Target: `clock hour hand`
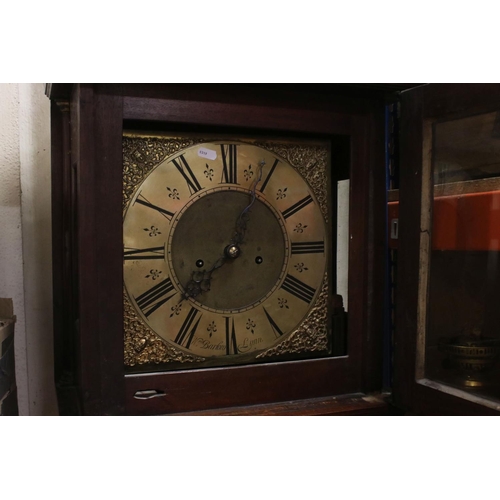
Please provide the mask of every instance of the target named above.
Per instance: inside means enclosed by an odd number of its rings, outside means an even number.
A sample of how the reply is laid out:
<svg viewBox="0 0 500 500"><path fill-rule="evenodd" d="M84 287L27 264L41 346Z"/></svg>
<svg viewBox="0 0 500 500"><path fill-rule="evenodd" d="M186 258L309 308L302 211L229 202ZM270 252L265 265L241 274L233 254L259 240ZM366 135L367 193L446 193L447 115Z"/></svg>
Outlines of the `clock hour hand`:
<svg viewBox="0 0 500 500"><path fill-rule="evenodd" d="M181 301L189 298L190 297L194 298L198 295L202 293L210 290L210 285L212 274L215 270L221 267L226 261L226 256L224 255L219 258L209 270L197 271L193 271L191 279L186 285L184 294L181 297Z"/></svg>
<svg viewBox="0 0 500 500"><path fill-rule="evenodd" d="M217 269L223 266L226 262L239 256L240 251L238 246L230 243L224 250L223 254L214 264L209 270L193 271L191 279L186 285L184 294L181 297L181 301L190 297L194 298L201 293L209 291L213 272Z"/></svg>
<svg viewBox="0 0 500 500"><path fill-rule="evenodd" d="M213 272L217 269L221 267L227 262L238 257L241 251L240 246L243 241L246 230L246 226L249 218L249 211L256 199L256 188L262 177L262 171L265 164L265 160L261 160L258 165L259 169L259 173L254 182L250 190L251 194L251 201L247 207L245 207L238 217L235 226L235 232L230 242L225 248L223 254L214 264L209 270L197 271L193 271L191 279L186 285L184 294L181 297L181 301L190 297L194 298L198 295L209 290Z"/></svg>

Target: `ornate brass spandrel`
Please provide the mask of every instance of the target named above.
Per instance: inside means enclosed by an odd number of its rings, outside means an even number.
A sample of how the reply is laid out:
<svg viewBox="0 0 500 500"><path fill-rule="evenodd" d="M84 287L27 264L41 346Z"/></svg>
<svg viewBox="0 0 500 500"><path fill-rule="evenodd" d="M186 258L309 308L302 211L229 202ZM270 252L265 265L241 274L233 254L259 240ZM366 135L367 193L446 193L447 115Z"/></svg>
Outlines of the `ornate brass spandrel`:
<svg viewBox="0 0 500 500"><path fill-rule="evenodd" d="M327 316L328 312L328 279L325 272L322 288L314 305L301 325L276 346L263 352L256 356L257 359L288 354L302 354L310 352L328 352L328 333L327 328L328 320Z"/></svg>
<svg viewBox="0 0 500 500"><path fill-rule="evenodd" d="M148 363L158 364L175 362L184 363L203 362L204 358L188 354L163 341L160 337L148 328L138 316L130 302L125 291L124 292L124 364L131 367Z"/></svg>
<svg viewBox="0 0 500 500"><path fill-rule="evenodd" d="M180 150L204 141L203 139L197 139L178 137L160 137L129 134L123 137L123 209L125 209L135 190L148 174L166 158Z"/></svg>

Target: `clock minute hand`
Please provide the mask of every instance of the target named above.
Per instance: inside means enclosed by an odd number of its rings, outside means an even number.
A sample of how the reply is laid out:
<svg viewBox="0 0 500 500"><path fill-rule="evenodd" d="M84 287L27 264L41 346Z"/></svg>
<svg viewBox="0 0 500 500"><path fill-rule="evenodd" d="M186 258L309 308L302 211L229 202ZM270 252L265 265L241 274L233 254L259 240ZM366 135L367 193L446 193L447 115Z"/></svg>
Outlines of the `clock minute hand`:
<svg viewBox="0 0 500 500"><path fill-rule="evenodd" d="M246 230L246 226L248 221L248 217L249 211L255 201L256 197L256 190L257 186L261 180L262 176L262 171L265 164L266 163L264 159L259 161L258 168L258 175L254 181L252 186L250 190L251 196L251 201L248 206L243 209L238 218L236 222L235 232L232 239L230 244L225 251L232 245L236 245L237 246L243 242L244 237Z"/></svg>
<svg viewBox="0 0 500 500"><path fill-rule="evenodd" d="M259 173L254 182L250 190L251 194L251 201L248 206L243 209L236 221L235 232L230 242L225 248L223 254L208 271L193 271L191 279L187 284L185 288L185 292L181 297L181 301L190 297L194 298L201 293L210 290L210 284L212 277L212 273L217 269L221 267L227 262L238 257L240 253L239 245L243 242L244 237L248 220L248 213L255 201L256 197L256 189L262 177L262 171L266 161L262 159L259 163Z"/></svg>

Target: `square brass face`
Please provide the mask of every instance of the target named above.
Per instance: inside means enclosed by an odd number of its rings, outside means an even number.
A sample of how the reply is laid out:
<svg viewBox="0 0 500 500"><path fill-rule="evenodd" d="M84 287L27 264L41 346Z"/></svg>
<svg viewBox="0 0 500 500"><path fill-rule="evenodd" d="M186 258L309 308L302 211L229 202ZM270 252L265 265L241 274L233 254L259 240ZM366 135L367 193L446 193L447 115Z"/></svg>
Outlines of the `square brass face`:
<svg viewBox="0 0 500 500"><path fill-rule="evenodd" d="M134 371L196 368L314 357L329 355L331 342L328 321L330 255L329 206L329 144L325 141L316 141L166 134L150 134L125 132L123 140L124 286L124 364ZM201 271L208 280L208 288L198 295L185 291ZM231 261L224 252L225 242L241 241L241 256Z"/></svg>

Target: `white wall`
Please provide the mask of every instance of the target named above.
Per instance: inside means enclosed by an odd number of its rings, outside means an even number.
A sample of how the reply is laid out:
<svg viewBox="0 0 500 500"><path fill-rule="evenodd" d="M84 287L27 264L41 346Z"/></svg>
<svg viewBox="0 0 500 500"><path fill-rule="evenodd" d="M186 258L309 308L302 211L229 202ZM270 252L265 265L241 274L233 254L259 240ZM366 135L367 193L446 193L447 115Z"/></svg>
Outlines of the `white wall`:
<svg viewBox="0 0 500 500"><path fill-rule="evenodd" d="M341 295L343 299L343 304L345 311L348 311L348 274L349 252L349 208L350 186L350 180L344 180L337 183L337 261L336 265L337 281L337 294Z"/></svg>
<svg viewBox="0 0 500 500"><path fill-rule="evenodd" d="M19 91L18 84L0 84L0 296L4 298L12 298L17 321L15 328L15 346L16 378L18 389L18 402L20 409L20 413L28 414L27 364L23 278L21 210L20 171L19 118Z"/></svg>
<svg viewBox="0 0 500 500"><path fill-rule="evenodd" d="M49 100L44 94L44 84L0 84L0 297L12 297L14 302L14 311L17 317L15 340L16 371L20 415L52 415L57 414L53 376L52 297L50 199L50 129Z"/></svg>

